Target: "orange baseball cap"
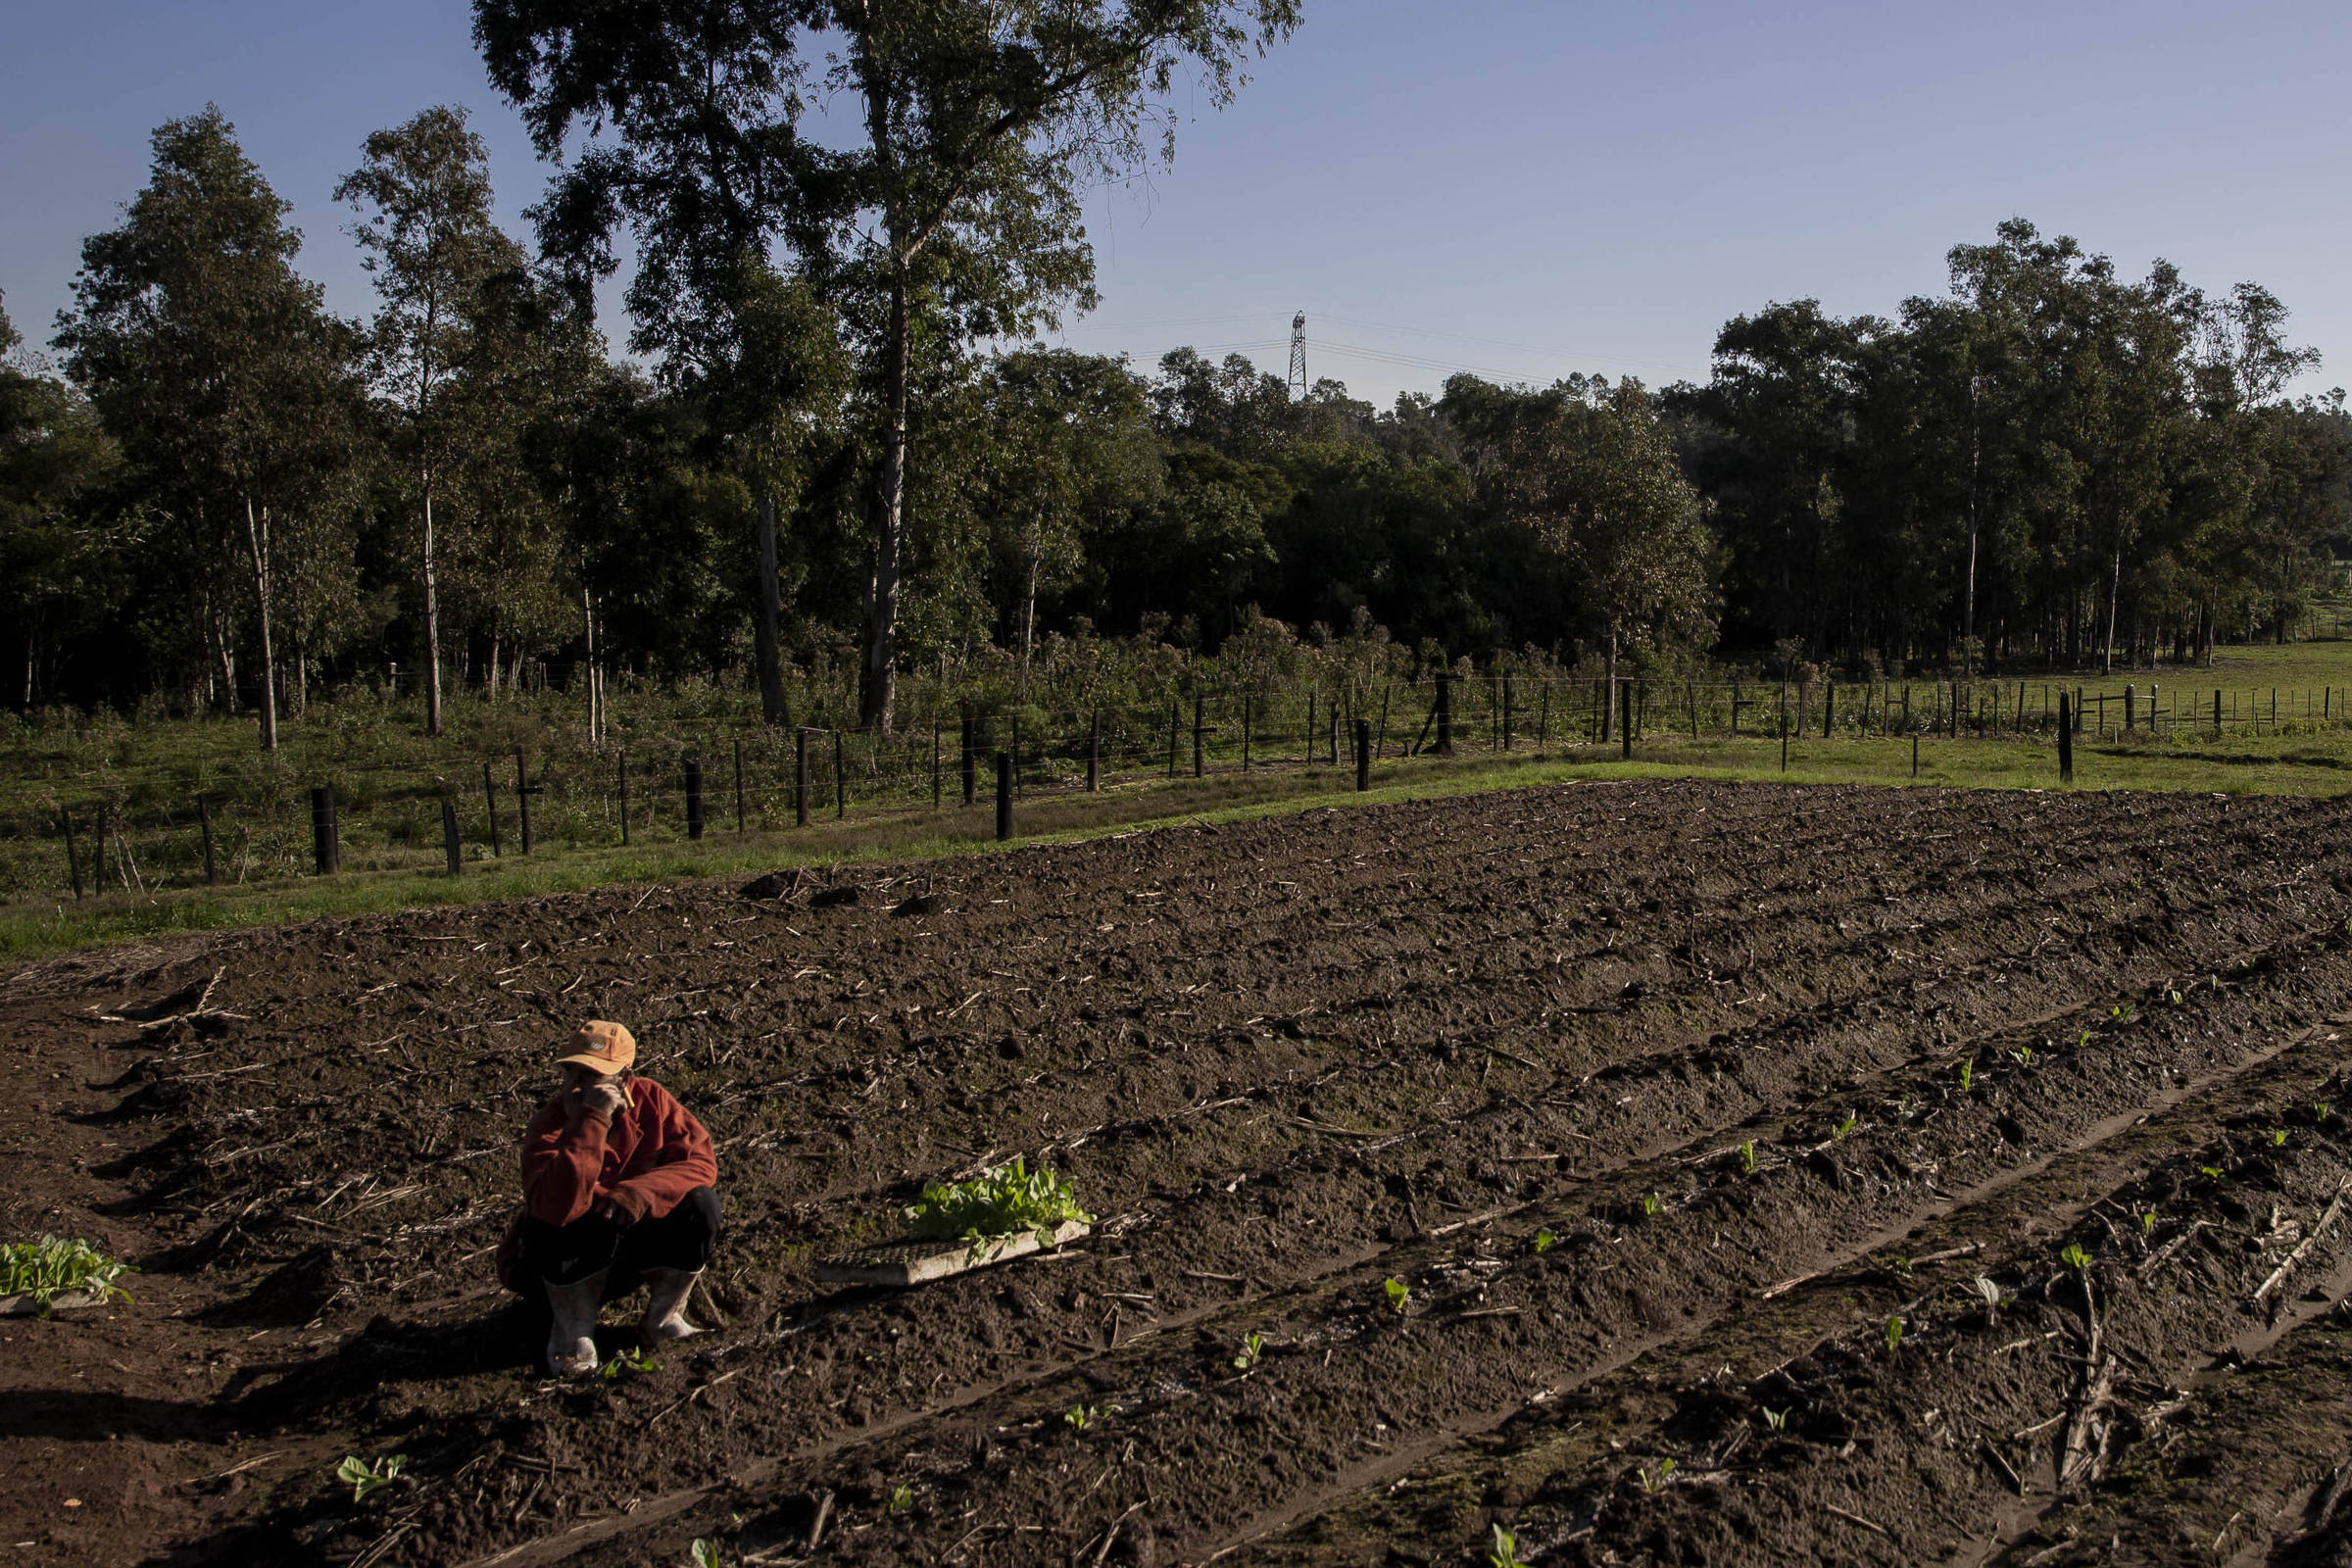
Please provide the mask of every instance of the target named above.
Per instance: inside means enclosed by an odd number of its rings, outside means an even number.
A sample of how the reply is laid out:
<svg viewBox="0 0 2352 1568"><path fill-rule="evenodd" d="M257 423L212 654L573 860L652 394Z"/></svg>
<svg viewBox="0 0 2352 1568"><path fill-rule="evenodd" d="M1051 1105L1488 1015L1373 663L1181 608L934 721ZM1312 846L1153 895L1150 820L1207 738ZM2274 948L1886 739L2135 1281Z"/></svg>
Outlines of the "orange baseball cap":
<svg viewBox="0 0 2352 1568"><path fill-rule="evenodd" d="M630 1031L618 1022L591 1020L582 1024L572 1040L573 1053L559 1058L560 1064L584 1066L608 1075L630 1068L636 1054L636 1043Z"/></svg>

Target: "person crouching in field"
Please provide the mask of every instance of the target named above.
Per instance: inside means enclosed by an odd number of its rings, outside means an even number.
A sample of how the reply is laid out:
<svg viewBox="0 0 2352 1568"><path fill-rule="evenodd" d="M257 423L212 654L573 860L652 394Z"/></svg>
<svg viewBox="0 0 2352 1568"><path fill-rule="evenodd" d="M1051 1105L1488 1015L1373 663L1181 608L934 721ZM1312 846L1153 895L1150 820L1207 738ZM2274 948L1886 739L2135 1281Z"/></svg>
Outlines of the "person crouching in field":
<svg viewBox="0 0 2352 1568"><path fill-rule="evenodd" d="M720 1222L713 1145L701 1123L659 1084L631 1072L637 1043L623 1025L600 1020L583 1023L561 1061L564 1073L561 1089L541 1106L524 1132L520 1160L524 1208L498 1252L501 1282L525 1297L543 1296L554 1319L545 1359L557 1376L594 1373L599 1358L593 1337L602 1304L632 1293L641 1281L650 1291L639 1333L644 1344L679 1339L701 1332L684 1316L690 1290L711 1256Z"/></svg>

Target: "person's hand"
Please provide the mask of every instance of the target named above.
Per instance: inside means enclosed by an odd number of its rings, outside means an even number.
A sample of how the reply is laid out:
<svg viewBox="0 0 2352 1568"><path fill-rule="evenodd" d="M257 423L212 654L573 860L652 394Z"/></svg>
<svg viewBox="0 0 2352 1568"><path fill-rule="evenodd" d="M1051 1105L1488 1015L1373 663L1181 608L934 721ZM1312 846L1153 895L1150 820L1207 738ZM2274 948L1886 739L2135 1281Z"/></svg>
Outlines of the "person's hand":
<svg viewBox="0 0 2352 1568"><path fill-rule="evenodd" d="M635 1214L610 1196L597 1199L590 1209L591 1215L618 1228L625 1228L634 1222Z"/></svg>
<svg viewBox="0 0 2352 1568"><path fill-rule="evenodd" d="M583 1114L601 1114L609 1121L616 1119L627 1109L630 1102L626 1085L617 1077L605 1077L581 1090L580 1106Z"/></svg>

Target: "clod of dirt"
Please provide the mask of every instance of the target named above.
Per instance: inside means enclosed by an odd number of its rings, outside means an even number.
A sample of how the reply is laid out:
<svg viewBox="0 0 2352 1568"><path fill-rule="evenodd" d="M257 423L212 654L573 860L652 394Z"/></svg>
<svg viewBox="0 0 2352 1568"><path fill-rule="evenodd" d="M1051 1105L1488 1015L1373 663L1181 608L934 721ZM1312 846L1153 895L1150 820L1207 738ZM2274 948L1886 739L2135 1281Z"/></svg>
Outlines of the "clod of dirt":
<svg viewBox="0 0 2352 1568"><path fill-rule="evenodd" d="M940 900L934 895L924 894L910 897L894 906L890 911L891 915L900 917L928 915L937 911Z"/></svg>
<svg viewBox="0 0 2352 1568"><path fill-rule="evenodd" d="M802 878L802 871L796 869L766 873L746 884L740 891L743 898L756 901L775 901L788 900L797 889Z"/></svg>
<svg viewBox="0 0 2352 1568"><path fill-rule="evenodd" d="M858 905L862 895L862 890L853 884L828 888L812 894L808 901L808 906L812 908L823 908Z"/></svg>

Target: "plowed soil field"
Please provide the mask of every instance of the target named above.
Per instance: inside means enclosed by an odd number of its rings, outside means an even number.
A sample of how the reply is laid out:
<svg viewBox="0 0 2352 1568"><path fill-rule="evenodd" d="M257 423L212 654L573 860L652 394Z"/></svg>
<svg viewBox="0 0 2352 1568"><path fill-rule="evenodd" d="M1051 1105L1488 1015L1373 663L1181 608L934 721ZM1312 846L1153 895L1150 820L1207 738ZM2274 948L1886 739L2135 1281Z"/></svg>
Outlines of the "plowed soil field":
<svg viewBox="0 0 2352 1568"><path fill-rule="evenodd" d="M136 1259L135 1303L0 1323L0 1552L20 1562L679 1565L703 1538L725 1563L1198 1564L2352 1563L2352 814L2323 801L1586 783L806 877L774 899L714 882L294 928L49 962L0 984L0 1234L86 1234ZM717 1140L729 1228L708 1282L725 1327L611 1378L559 1384L536 1373L537 1332L487 1273L514 1199L514 1139L551 1084L551 1048L583 1016L618 1017ZM819 1284L816 1260L886 1237L922 1183L1021 1154L1068 1174L1101 1223L1074 1247L901 1293ZM362 1503L330 1477L341 1458L401 1455L405 1474ZM615 1306L605 1349L634 1338Z"/></svg>

